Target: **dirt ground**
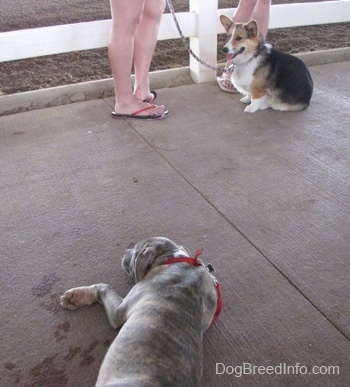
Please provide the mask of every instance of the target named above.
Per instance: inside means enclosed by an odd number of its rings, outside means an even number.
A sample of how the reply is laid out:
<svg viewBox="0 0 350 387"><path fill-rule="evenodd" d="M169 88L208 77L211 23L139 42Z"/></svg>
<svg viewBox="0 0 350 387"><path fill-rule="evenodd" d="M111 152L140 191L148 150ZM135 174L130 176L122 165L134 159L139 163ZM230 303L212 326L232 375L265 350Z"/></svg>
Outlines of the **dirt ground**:
<svg viewBox="0 0 350 387"><path fill-rule="evenodd" d="M106 48L94 50L83 51L9 62L0 63L0 94L9 94L32 90L107 78L112 77ZM15 0L1 0L0 27L0 32L31 28L88 21L110 19L110 13L109 0L76 0L72 2L68 0L33 0L29 1ZM350 23L279 29L270 30L266 39L276 47L285 52L294 53L344 47L350 46ZM187 66L189 62L188 54L180 40L159 41L152 62L151 71ZM175 11L182 12L188 10L189 0L173 0ZM219 8L225 8L236 7L239 0L219 0ZM273 0L272 4L311 2L320 0ZM224 61L224 56L220 50L226 37L219 35L218 57L219 61Z"/></svg>

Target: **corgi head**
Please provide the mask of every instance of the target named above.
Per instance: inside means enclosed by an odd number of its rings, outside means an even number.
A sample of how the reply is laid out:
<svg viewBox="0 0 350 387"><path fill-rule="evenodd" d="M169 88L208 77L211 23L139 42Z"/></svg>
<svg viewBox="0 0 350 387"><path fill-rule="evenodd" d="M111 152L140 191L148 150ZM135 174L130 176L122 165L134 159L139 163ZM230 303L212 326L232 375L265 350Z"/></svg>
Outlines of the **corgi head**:
<svg viewBox="0 0 350 387"><path fill-rule="evenodd" d="M259 36L258 26L255 20L253 20L247 23L235 23L225 15L221 15L220 20L229 38L223 49L227 56L227 60L231 60L242 53L245 57L253 55L257 50L259 46L261 40L261 36Z"/></svg>

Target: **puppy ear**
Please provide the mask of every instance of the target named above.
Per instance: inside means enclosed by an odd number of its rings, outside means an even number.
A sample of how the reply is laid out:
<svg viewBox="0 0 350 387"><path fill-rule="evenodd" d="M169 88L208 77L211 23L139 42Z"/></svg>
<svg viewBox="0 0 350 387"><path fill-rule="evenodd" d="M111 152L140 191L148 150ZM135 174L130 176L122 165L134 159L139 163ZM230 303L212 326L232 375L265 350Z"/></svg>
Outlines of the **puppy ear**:
<svg viewBox="0 0 350 387"><path fill-rule="evenodd" d="M257 22L254 20L252 20L246 24L245 23L245 27L248 33L248 38L253 38L258 36L258 29Z"/></svg>
<svg viewBox="0 0 350 387"><path fill-rule="evenodd" d="M144 278L147 273L154 262L158 255L158 249L154 246L146 245L143 249L137 256L135 260L135 269L134 267L135 275L135 281L137 282Z"/></svg>
<svg viewBox="0 0 350 387"><path fill-rule="evenodd" d="M234 23L231 19L224 15L220 15L220 21L224 28L228 34L230 29Z"/></svg>

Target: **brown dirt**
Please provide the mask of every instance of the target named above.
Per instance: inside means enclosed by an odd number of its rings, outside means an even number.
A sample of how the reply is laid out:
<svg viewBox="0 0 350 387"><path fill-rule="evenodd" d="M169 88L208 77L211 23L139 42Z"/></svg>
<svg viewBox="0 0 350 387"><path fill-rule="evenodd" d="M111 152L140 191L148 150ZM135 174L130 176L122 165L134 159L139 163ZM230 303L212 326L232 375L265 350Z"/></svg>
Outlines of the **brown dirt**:
<svg viewBox="0 0 350 387"><path fill-rule="evenodd" d="M100 79L111 78L111 73L107 53L107 47L102 49L91 50L9 62L0 63L0 93L8 94ZM0 19L0 32L55 25L106 19L110 19L110 11L109 0L76 0L72 2L68 0L33 0L26 2L19 0L2 0ZM266 40L273 43L274 47L286 52L293 53L320 50L350 46L350 23L278 29L270 30ZM180 40L158 41L151 68L152 71L187 66L189 62L188 55ZM188 11L188 0L173 0L175 10L179 12ZM225 8L236 7L239 0L219 0L219 8ZM271 4L320 1L318 0L273 0ZM224 57L221 51L225 36L219 35L218 59L224 61Z"/></svg>

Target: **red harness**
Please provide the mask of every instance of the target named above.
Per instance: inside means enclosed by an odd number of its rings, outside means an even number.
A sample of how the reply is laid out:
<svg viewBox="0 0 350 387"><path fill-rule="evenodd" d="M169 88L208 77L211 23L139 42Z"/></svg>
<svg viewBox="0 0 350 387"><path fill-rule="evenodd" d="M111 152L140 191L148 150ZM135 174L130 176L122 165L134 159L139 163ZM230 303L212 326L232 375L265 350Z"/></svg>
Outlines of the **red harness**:
<svg viewBox="0 0 350 387"><path fill-rule="evenodd" d="M161 264L164 265L178 263L186 263L190 264L194 266L201 266L206 267L203 263L198 257L202 254L203 250L204 249L198 249L196 252L194 257L175 257L171 258ZM212 275L211 275L215 286L217 291L217 306L212 321L211 320L211 325L215 323L219 316L221 312L222 306L222 294L220 285L216 278Z"/></svg>

